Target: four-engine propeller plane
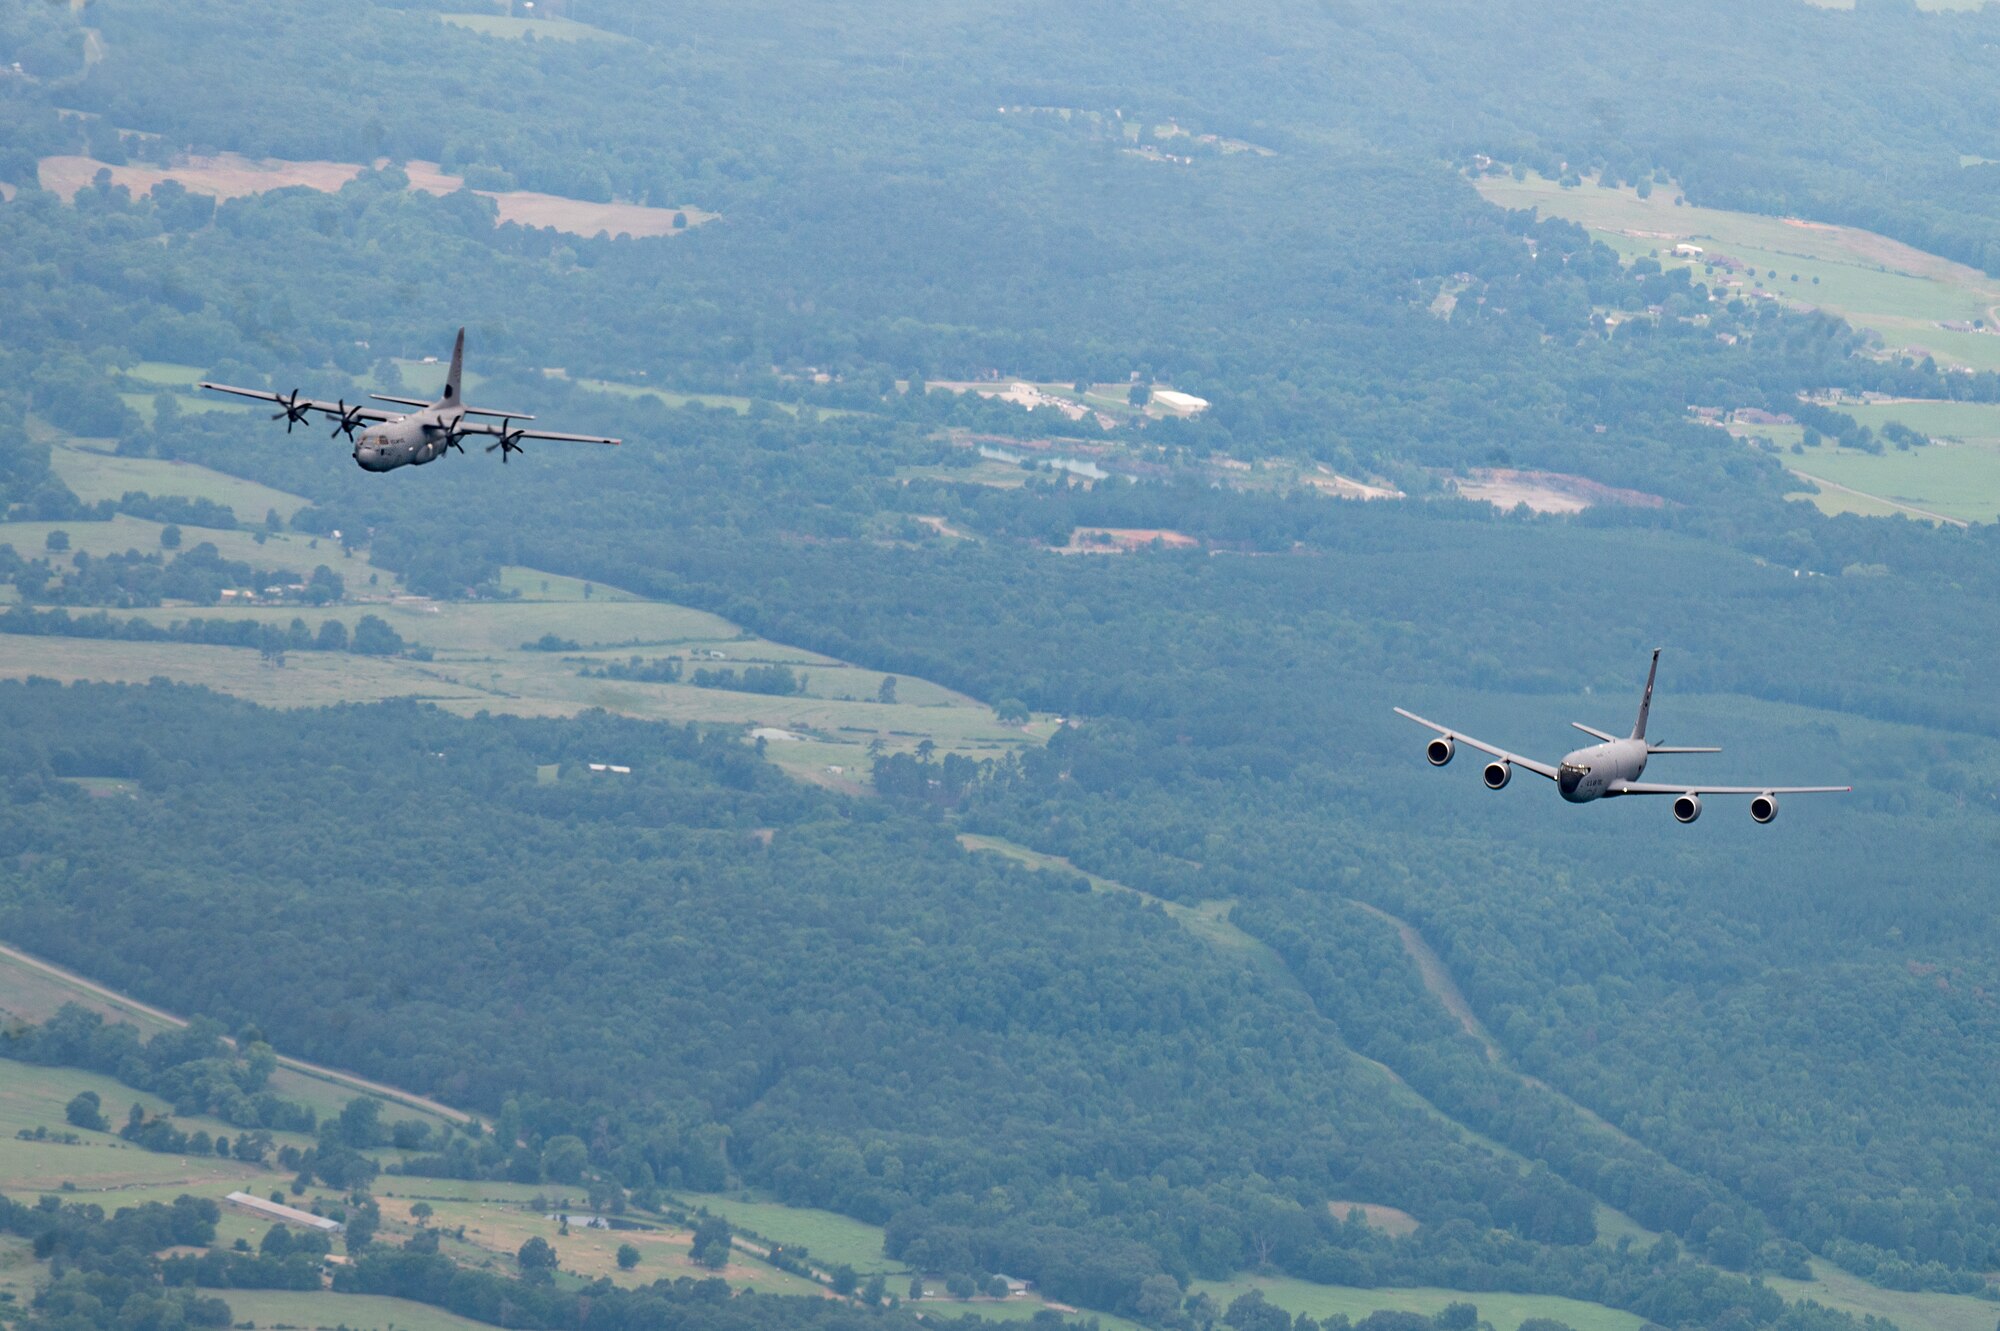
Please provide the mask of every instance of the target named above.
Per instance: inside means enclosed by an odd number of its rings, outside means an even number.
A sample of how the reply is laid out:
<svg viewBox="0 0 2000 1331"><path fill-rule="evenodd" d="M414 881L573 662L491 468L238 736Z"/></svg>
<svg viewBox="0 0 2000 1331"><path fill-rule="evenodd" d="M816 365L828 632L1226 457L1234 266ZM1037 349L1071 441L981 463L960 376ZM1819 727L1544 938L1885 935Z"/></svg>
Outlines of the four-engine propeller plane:
<svg viewBox="0 0 2000 1331"><path fill-rule="evenodd" d="M1574 804L1628 795L1667 795L1673 797L1672 814L1681 824L1693 823L1702 813L1702 795L1749 795L1752 819L1766 825L1777 817L1779 794L1848 793L1850 786L1721 786L1698 783L1658 783L1639 780L1651 755L1720 752L1714 747L1657 746L1646 739L1646 729L1660 652L1656 649L1631 737L1622 739L1580 723L1571 723L1601 743L1570 752L1556 766L1511 753L1396 707L1396 713L1438 733L1426 746L1426 757L1433 766L1446 766L1461 742L1494 758L1483 770L1485 786L1496 791L1508 785L1516 766L1553 781L1563 799Z"/></svg>
<svg viewBox="0 0 2000 1331"><path fill-rule="evenodd" d="M514 421L533 421L527 414L464 406L460 392L465 333L459 329L441 398L430 402L371 393L374 399L417 409L403 414L339 400L335 403L303 398L297 389L288 395L206 382L199 384L204 389L273 402L282 407L271 419L285 419L288 435L295 424L308 423L314 411L335 420L333 435L345 433L353 443L353 458L363 470L378 472L431 462L454 448L463 453L462 438L492 438L485 452L500 451L503 464L511 453L524 452L519 441L529 439L619 445L620 439L515 428ZM468 417L500 417L499 424Z"/></svg>

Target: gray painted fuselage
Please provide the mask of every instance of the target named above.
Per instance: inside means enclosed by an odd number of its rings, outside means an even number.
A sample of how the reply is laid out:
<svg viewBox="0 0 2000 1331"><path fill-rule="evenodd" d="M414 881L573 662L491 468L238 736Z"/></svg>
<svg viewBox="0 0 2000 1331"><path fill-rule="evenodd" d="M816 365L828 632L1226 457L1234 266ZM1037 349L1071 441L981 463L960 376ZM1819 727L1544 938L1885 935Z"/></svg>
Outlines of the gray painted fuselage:
<svg viewBox="0 0 2000 1331"><path fill-rule="evenodd" d="M434 460L447 450L447 440L464 413L460 409L431 407L406 415L394 417L369 427L357 435L353 452L354 461L363 469L373 472L383 472L408 465L421 465Z"/></svg>
<svg viewBox="0 0 2000 1331"><path fill-rule="evenodd" d="M1585 803L1605 796L1612 781L1637 781L1647 766L1648 746L1644 739L1618 739L1575 750L1565 755L1558 768L1557 785L1562 798L1571 803Z"/></svg>

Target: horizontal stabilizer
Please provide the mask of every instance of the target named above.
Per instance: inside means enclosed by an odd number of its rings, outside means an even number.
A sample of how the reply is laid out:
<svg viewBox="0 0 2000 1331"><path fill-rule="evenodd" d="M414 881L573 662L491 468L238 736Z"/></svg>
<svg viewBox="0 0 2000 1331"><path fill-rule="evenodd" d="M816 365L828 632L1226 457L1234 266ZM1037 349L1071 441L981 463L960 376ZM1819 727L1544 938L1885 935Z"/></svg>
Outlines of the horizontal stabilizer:
<svg viewBox="0 0 2000 1331"><path fill-rule="evenodd" d="M1615 742L1618 737L1598 729L1580 723L1572 722L1573 727L1597 739L1607 742Z"/></svg>
<svg viewBox="0 0 2000 1331"><path fill-rule="evenodd" d="M371 393L370 397L375 400L421 408L432 404L425 400L407 398Z"/></svg>
<svg viewBox="0 0 2000 1331"><path fill-rule="evenodd" d="M1678 754L1717 753L1722 751L1719 747L1703 746L1676 746L1654 745L1648 744L1647 754Z"/></svg>

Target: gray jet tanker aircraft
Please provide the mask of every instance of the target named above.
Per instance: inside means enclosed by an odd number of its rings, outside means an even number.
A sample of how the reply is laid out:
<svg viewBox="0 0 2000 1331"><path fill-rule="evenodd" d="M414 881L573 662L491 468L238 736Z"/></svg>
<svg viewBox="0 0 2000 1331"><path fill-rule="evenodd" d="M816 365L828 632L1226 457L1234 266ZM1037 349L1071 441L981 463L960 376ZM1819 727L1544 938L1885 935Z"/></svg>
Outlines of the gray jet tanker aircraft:
<svg viewBox="0 0 2000 1331"><path fill-rule="evenodd" d="M1570 752L1554 766L1503 750L1396 707L1397 714L1439 733L1425 747L1430 764L1440 767L1450 763L1460 742L1495 758L1482 770L1485 786L1496 791L1508 785L1517 766L1554 781L1562 798L1572 804L1628 795L1672 795L1672 813L1683 824L1693 823L1702 813L1702 795L1749 795L1751 818L1763 825L1776 819L1780 794L1845 793L1852 787L1715 786L1698 783L1649 783L1640 780L1652 755L1720 752L1714 747L1678 747L1650 744L1645 735L1660 651L1656 648L1632 735L1624 739L1579 723L1571 724L1602 742Z"/></svg>
<svg viewBox="0 0 2000 1331"><path fill-rule="evenodd" d="M346 433L354 445L352 457L363 470L379 472L431 462L455 447L463 454L462 438L493 438L485 452L500 451L503 464L511 453L524 451L518 442L523 438L616 445L620 439L512 428L515 420L533 421L532 415L463 406L460 391L465 332L459 329L442 395L434 402L372 394L376 400L417 408L414 412L396 413L360 405L348 406L343 398L333 404L302 398L296 388L290 396L202 381L200 388L278 403L282 409L271 419L286 419L288 435L295 424L308 422L315 411L336 421L332 434ZM499 425L467 417L501 417Z"/></svg>

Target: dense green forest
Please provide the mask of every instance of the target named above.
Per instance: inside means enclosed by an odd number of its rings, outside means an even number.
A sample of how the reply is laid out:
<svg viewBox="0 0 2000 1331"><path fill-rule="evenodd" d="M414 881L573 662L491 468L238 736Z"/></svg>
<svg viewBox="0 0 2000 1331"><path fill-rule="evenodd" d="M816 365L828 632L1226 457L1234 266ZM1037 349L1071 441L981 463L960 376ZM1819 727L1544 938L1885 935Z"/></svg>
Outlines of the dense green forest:
<svg viewBox="0 0 2000 1331"><path fill-rule="evenodd" d="M1842 13L1776 0L1609 14L1578 4L993 5L976 12L875 0L679 8L600 0L583 15L603 39L506 41L441 23L435 6L98 2L0 15L0 248L0 511L70 525L127 515L215 530L284 522L136 493L85 504L51 469L48 432L113 439L122 456L197 462L309 497L290 527L342 539L423 595L492 595L501 565L524 565L716 611L773 639L1077 721L1020 762L884 760L871 799L791 786L736 737L617 720L457 719L411 704L281 714L178 688L1 685L0 936L136 991L481 1111L499 1130L432 1143L420 1171L541 1179L551 1140L580 1138L594 1172L629 1189L744 1185L880 1223L911 1266L1028 1275L1056 1297L1171 1323L1159 1284L1264 1266L1329 1282L1565 1292L1677 1327L1788 1325L1781 1299L1748 1278L1828 1258L1891 1289L1981 1290L2000 1261L1999 949L1988 861L2000 838L2000 713L1990 689L1997 531L1823 514L1794 500L1781 459L1688 419L1691 404L1792 411L1821 433L1871 442L1807 390L2000 401L2000 376L1881 356L1835 317L1733 300L1473 191L1484 158L1864 227L2000 272L2000 96L1989 74L2000 9L1931 15L1879 0ZM1838 804L1792 801L1771 829L1722 806L1688 829L1638 800L1577 811L1425 767L1397 703L1552 758L1568 720L1622 728L1649 647L1667 643L1655 733L1729 746L1704 775L1856 784ZM322 396L420 388L462 322L485 400L628 438L625 449L364 476L319 437L159 390L142 361ZM191 532L187 548L89 559L0 545L1 633L396 653L385 632L103 615L294 577L223 559ZM338 192L287 189L226 201L96 184L67 203L33 185L46 154L141 162L211 151L373 163ZM438 161L479 186L714 210L717 222L640 241L499 224L485 196L409 193L402 161ZM990 376L1185 388L1214 402L1200 416L1099 427L927 385ZM1175 903L1224 900L1275 968L1246 967L1139 900L961 851L956 831L996 834ZM1662 501L1543 518L1450 499L1450 479L1482 466L1569 472ZM1097 484L1030 469L1015 487L972 483L973 441L1051 437L1120 449L1127 471ZM1223 460L1280 459L1391 483L1412 498L1368 505L1216 481ZM417 1254L364 1261L350 1279L468 1310L491 1298ZM1503 1057L1494 1060L1425 989L1386 912L1435 947ZM1084 526L1184 533L1197 547L1088 559L1051 554ZM1339 1198L1402 1207L1423 1227L1396 1240L1328 1213ZM614 758L636 769L630 784L536 783L536 767ZM1651 1244L1594 1244L1600 1202L1669 1237ZM137 799L88 800L72 777L135 781ZM736 394L743 414L639 390ZM681 663L662 656L615 669L662 682ZM313 605L348 593L332 573L303 583ZM1533 1163L1468 1141L1445 1115Z"/></svg>

